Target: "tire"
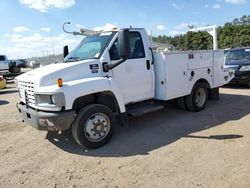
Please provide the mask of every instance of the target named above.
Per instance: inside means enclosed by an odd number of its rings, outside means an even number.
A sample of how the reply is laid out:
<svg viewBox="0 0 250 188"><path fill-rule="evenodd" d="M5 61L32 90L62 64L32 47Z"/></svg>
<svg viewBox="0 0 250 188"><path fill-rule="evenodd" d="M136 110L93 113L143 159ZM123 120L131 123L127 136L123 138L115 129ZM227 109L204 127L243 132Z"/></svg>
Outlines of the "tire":
<svg viewBox="0 0 250 188"><path fill-rule="evenodd" d="M114 116L112 112L107 106L99 104L91 104L81 109L78 113L72 125L72 134L76 142L80 145L89 148L93 149L98 148L104 145L109 141L112 136L113 132L114 132L115 120Z"/></svg>
<svg viewBox="0 0 250 188"><path fill-rule="evenodd" d="M250 88L250 83L249 84L248 82L247 87Z"/></svg>
<svg viewBox="0 0 250 188"><path fill-rule="evenodd" d="M181 97L177 99L177 106L181 109L186 110L187 109L186 104L186 97Z"/></svg>
<svg viewBox="0 0 250 188"><path fill-rule="evenodd" d="M13 73L20 73L21 70L20 67L14 66L12 68L11 66L10 72Z"/></svg>
<svg viewBox="0 0 250 188"><path fill-rule="evenodd" d="M15 78L15 76L5 76L5 80L7 81L8 80L14 80Z"/></svg>
<svg viewBox="0 0 250 188"><path fill-rule="evenodd" d="M207 89L204 85L200 83L196 83L193 88L191 94L186 97L186 105L188 110L196 112L201 111L206 107L206 105L208 98L208 93Z"/></svg>

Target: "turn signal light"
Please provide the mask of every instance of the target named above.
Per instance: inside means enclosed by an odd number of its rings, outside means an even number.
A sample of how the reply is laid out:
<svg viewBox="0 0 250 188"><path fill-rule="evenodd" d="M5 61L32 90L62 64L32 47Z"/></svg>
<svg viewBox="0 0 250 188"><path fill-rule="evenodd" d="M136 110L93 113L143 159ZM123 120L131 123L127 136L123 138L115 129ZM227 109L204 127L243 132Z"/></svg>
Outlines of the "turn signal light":
<svg viewBox="0 0 250 188"><path fill-rule="evenodd" d="M57 83L58 87L62 87L63 83L63 82L62 78L58 78Z"/></svg>

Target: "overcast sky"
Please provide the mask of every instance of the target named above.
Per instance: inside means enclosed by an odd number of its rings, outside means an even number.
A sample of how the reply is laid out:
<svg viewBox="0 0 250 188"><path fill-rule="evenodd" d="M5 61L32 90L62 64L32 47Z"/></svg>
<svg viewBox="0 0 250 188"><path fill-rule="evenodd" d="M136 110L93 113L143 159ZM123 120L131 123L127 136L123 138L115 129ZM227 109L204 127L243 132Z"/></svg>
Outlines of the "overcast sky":
<svg viewBox="0 0 250 188"><path fill-rule="evenodd" d="M187 25L194 25L197 27L207 25L222 25L226 22L231 21L235 18L250 14L250 0L178 0L79 0L7 0L9 1L2 0L0 8L1 19L0 20L0 54L6 54L10 58L24 58L34 56L40 56L53 53L52 47L54 43L54 46L56 54L61 53L64 45L69 44L71 50L81 39L81 37L76 37L65 34L62 30L62 24L67 21L71 22L70 30L79 30L80 27L91 29L109 29L113 27L144 27L149 32L156 36L160 34L172 35L177 35L187 31Z"/></svg>

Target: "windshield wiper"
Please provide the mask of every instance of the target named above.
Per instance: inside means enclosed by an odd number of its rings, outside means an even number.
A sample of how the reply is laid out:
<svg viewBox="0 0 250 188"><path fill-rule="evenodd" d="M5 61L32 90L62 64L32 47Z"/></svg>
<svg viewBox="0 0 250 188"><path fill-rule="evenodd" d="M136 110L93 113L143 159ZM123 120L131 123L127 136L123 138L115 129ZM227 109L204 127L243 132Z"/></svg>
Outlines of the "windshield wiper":
<svg viewBox="0 0 250 188"><path fill-rule="evenodd" d="M65 61L64 62L80 61L81 59L78 57L70 57Z"/></svg>

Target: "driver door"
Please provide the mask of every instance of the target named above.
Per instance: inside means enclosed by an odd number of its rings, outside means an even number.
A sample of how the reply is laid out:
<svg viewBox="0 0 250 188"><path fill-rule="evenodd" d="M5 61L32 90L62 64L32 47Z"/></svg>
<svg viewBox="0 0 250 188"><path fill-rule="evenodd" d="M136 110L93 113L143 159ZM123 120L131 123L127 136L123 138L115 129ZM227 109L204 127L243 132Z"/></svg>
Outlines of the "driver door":
<svg viewBox="0 0 250 188"><path fill-rule="evenodd" d="M133 31L129 33L130 47L130 54L128 59L124 62L112 70L113 77L116 82L125 104L132 103L145 100L150 99L154 97L154 74L153 67L147 53L145 53L145 44L143 44L141 33ZM113 44L109 52L110 54L111 63L115 63L119 59L119 55L117 49L118 44L117 39Z"/></svg>

